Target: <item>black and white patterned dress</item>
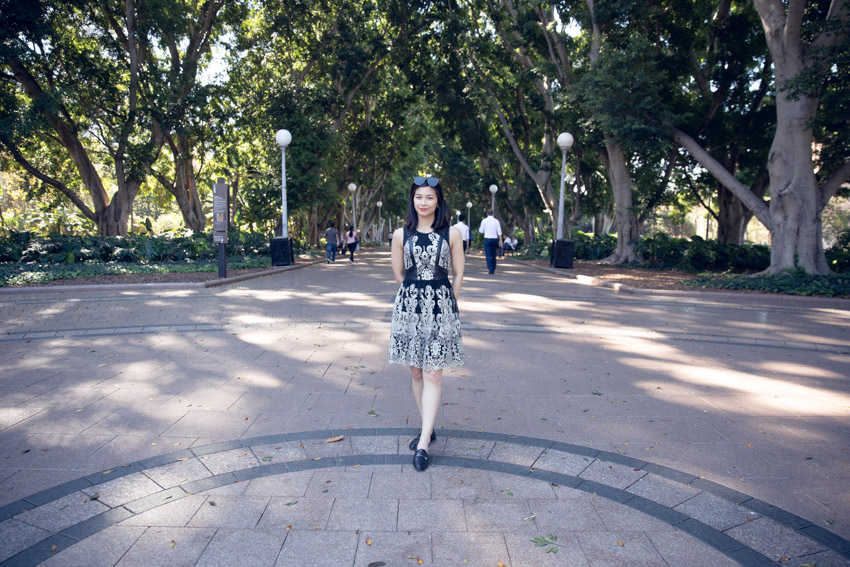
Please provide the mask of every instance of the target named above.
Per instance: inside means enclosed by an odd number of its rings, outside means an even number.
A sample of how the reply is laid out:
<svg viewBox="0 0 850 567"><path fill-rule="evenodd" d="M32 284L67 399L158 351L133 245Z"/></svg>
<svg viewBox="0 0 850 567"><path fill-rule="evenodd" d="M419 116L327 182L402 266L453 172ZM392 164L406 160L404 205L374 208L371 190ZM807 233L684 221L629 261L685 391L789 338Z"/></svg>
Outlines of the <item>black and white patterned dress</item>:
<svg viewBox="0 0 850 567"><path fill-rule="evenodd" d="M403 259L406 272L405 279L396 296L392 316L388 362L430 370L435 370L463 364L463 349L457 303L448 276L451 266L449 226L439 231L424 233L404 228Z"/></svg>

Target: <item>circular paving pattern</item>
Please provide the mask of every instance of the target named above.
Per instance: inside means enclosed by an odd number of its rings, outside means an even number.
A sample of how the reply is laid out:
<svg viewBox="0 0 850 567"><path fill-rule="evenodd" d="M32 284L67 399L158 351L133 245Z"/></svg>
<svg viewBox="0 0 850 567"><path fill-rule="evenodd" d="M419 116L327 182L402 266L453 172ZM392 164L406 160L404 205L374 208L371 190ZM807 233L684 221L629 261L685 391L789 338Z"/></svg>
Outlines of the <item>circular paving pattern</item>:
<svg viewBox="0 0 850 567"><path fill-rule="evenodd" d="M381 428L303 432L266 436L197 447L117 467L62 484L0 508L0 566L117 564L132 565L173 564L176 556L191 565L226 564L239 552L240 564L288 564L309 559L311 565L365 565L387 561L386 565L444 565L464 559L468 565L548 565L585 564L598 560L613 564L728 565L850 565L850 542L802 518L747 495L696 476L620 454L543 439L493 433L440 429L431 449L432 466L424 475L413 471L407 442L418 430Z"/></svg>

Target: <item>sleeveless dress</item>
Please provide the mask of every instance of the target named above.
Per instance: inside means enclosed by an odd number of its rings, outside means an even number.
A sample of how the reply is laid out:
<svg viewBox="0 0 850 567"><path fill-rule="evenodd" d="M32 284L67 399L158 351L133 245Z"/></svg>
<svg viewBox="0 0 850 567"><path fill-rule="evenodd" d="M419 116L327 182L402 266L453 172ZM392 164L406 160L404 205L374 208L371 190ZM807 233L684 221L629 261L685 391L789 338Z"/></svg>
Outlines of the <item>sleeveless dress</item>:
<svg viewBox="0 0 850 567"><path fill-rule="evenodd" d="M403 257L406 276L395 298L392 316L388 359L389 363L416 367L425 370L435 370L463 364L463 348L457 302L448 278L451 262L449 235L449 226L436 232L424 233L404 228Z"/></svg>

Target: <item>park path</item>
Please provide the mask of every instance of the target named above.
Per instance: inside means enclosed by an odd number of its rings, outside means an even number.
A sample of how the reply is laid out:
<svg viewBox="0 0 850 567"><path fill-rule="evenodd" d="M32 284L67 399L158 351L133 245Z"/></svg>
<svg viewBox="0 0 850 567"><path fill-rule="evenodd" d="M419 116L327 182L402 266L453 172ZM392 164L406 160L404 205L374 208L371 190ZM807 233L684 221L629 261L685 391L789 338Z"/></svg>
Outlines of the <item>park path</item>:
<svg viewBox="0 0 850 567"><path fill-rule="evenodd" d="M320 264L218 288L37 291L0 294L0 560L10 564L89 565L97 548L97 565L222 564L235 552L249 565L365 565L383 559L390 566L420 559L427 565L469 565L706 564L791 564L850 565L850 458L850 301L716 294L632 296L590 286L512 261L501 262L495 276L488 275L481 257L470 258L460 304L467 365L446 371L434 465L426 474L413 473L406 442L419 424L406 369L385 364L389 314L394 291L387 248L361 254L357 263ZM561 553L548 553L528 540L558 533ZM330 434L344 434L343 442L324 444Z"/></svg>

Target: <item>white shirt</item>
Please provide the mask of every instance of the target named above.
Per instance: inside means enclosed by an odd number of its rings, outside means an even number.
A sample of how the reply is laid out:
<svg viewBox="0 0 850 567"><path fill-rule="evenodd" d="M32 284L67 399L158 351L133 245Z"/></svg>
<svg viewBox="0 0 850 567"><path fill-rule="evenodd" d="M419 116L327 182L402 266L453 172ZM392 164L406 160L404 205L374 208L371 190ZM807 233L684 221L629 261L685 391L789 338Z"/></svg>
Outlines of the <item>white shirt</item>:
<svg viewBox="0 0 850 567"><path fill-rule="evenodd" d="M499 238L502 234L500 222L493 216L488 216L481 221L479 232L484 234L484 238L491 239Z"/></svg>
<svg viewBox="0 0 850 567"><path fill-rule="evenodd" d="M468 225L461 221L459 221L453 226L459 230L462 236L462 241L466 241L470 240L470 231Z"/></svg>

